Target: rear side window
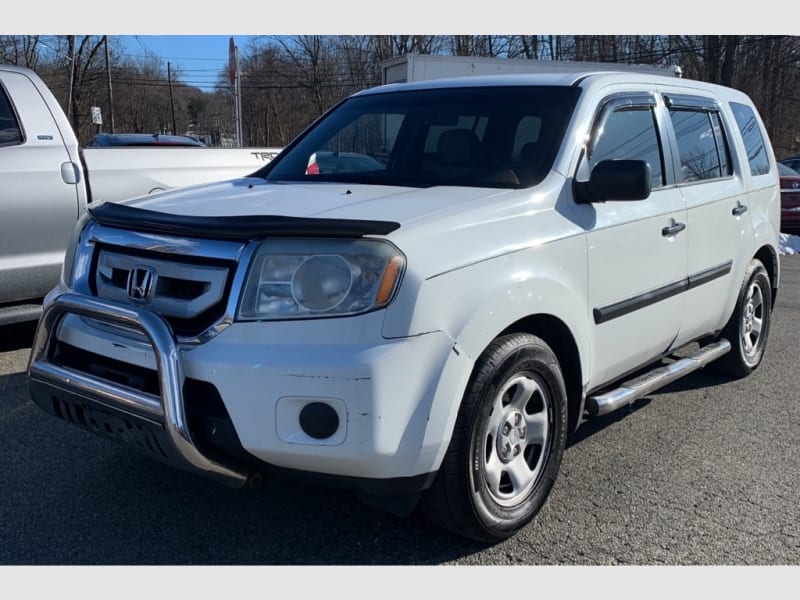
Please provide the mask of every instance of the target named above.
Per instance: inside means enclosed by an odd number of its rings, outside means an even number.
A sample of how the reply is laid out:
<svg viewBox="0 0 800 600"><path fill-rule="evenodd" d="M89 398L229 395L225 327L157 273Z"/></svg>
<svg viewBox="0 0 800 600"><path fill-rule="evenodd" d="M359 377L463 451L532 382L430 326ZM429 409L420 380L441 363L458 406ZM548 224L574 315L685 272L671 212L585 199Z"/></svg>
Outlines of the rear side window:
<svg viewBox="0 0 800 600"><path fill-rule="evenodd" d="M746 151L751 173L754 176L765 174L769 172L769 161L763 138L753 110L749 106L739 103L731 102L730 105L735 119L742 136Z"/></svg>
<svg viewBox="0 0 800 600"><path fill-rule="evenodd" d="M690 182L720 178L732 175L729 148L722 128L718 113L713 111L677 108L669 110L677 140L680 158L680 172L679 181Z"/></svg>
<svg viewBox="0 0 800 600"><path fill-rule="evenodd" d="M4 89L0 86L0 146L16 145L22 143L22 133L15 115Z"/></svg>

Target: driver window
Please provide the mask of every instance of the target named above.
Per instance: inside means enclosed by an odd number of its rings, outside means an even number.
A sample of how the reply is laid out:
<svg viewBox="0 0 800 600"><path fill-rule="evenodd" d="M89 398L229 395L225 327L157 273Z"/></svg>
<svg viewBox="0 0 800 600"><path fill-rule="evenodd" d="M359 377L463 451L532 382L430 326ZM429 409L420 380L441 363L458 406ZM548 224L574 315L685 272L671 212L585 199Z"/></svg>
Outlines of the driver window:
<svg viewBox="0 0 800 600"><path fill-rule="evenodd" d="M650 165L653 189L664 187L663 164L663 156L652 106L635 107L625 106L617 109L610 113L601 127L597 129L597 136L593 142L585 171L586 177L594 166L602 160L630 159L647 161Z"/></svg>

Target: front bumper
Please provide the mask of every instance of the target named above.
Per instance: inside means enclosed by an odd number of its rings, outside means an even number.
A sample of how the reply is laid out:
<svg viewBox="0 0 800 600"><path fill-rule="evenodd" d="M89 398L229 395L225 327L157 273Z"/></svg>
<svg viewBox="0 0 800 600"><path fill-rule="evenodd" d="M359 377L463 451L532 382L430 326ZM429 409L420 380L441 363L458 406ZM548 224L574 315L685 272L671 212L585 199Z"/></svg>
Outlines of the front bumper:
<svg viewBox="0 0 800 600"><path fill-rule="evenodd" d="M255 463L325 476L376 482L381 489L392 480L428 482L447 447L448 433L471 363L464 353L457 352L452 339L440 331L391 341L380 337L382 314L373 313L347 319L273 323L234 323L211 340L198 346L180 347L165 320L150 311L68 292L47 300L34 343L28 370L31 396L43 410L100 434L144 448L156 459L237 486L244 485ZM200 399L187 382L202 383L219 395L235 443L228 448L209 448L192 417ZM59 359L56 350L62 345L109 359L126 370L151 373L155 384L149 388L108 378L102 371L77 367ZM331 434L319 439L302 428L299 417L305 405L324 404L336 413L337 428ZM238 450L256 461L241 460Z"/></svg>
<svg viewBox="0 0 800 600"><path fill-rule="evenodd" d="M247 472L219 463L205 456L194 443L186 418L183 395L184 374L177 344L168 325L160 316L145 310L66 292L45 308L37 329L28 366L29 389L33 399L43 410L79 424L141 447L149 448L162 461L184 469L199 472L230 486L239 487L247 481ZM69 313L140 331L146 336L153 350L159 382L160 396L118 385L98 377L57 364L50 360L54 333L62 318ZM87 419L86 411L94 411Z"/></svg>

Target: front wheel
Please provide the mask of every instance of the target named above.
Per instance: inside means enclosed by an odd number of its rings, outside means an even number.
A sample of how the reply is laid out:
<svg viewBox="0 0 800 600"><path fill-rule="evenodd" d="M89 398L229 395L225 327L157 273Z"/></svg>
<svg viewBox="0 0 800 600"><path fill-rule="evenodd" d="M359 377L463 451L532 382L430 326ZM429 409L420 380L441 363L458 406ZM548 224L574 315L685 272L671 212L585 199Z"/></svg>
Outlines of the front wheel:
<svg viewBox="0 0 800 600"><path fill-rule="evenodd" d="M731 341L732 349L715 363L715 367L723 373L736 377L745 377L757 368L763 357L770 329L772 302L772 290L769 276L763 264L757 259L753 259L747 269L734 312L720 336Z"/></svg>
<svg viewBox="0 0 800 600"><path fill-rule="evenodd" d="M530 334L517 333L500 337L491 344L478 361L459 410L451 442L433 485L423 496L423 509L430 518L449 531L480 541L493 543L510 537L529 522L544 504L556 479L565 445L567 427L566 392L562 374L556 356L543 340Z"/></svg>

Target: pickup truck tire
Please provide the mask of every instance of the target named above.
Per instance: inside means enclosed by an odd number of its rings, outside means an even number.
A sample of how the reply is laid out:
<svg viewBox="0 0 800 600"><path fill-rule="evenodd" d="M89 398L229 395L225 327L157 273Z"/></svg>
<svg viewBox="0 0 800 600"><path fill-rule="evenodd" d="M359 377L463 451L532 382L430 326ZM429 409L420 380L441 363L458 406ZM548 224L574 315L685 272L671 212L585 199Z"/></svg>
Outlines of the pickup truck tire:
<svg viewBox="0 0 800 600"><path fill-rule="evenodd" d="M528 333L516 333L498 337L478 359L460 407L450 444L434 483L423 495L422 508L427 517L447 530L483 542L494 543L510 537L531 520L544 504L555 481L564 451L567 428L566 392L562 373L556 356L543 340Z"/></svg>
<svg viewBox="0 0 800 600"><path fill-rule="evenodd" d="M732 350L714 363L715 369L724 374L735 377L745 377L757 368L761 361L764 353L770 328L772 301L772 290L768 273L761 260L753 259L747 268L735 309L729 321L721 333L721 337L728 339L732 346Z"/></svg>

